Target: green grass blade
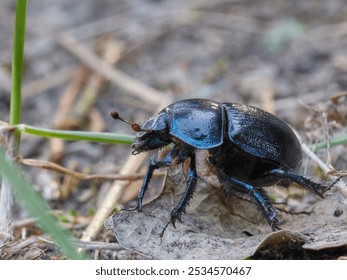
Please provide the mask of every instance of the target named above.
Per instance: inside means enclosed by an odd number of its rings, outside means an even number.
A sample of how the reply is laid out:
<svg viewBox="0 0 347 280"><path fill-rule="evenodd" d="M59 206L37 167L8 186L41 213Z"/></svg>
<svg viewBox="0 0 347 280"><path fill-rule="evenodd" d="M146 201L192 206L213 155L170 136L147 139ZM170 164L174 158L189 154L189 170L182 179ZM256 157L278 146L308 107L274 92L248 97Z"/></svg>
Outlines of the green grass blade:
<svg viewBox="0 0 347 280"><path fill-rule="evenodd" d="M341 136L332 138L329 143L330 147L336 146L339 145L343 145L347 144L347 135L343 135ZM322 149L327 148L327 143L323 142L322 143L318 143L314 145L310 145L311 148L317 150L318 150Z"/></svg>
<svg viewBox="0 0 347 280"><path fill-rule="evenodd" d="M82 140L87 141L108 143L121 144L130 144L135 140L135 136L131 135L111 133L98 132L80 131L60 130L46 129L22 124L16 126L17 130L29 134L42 137L53 138L60 138L66 140L78 141Z"/></svg>
<svg viewBox="0 0 347 280"><path fill-rule="evenodd" d="M15 27L14 34L13 52L12 61L12 84L11 101L10 120L10 124L15 125L20 123L21 113L21 90L23 70L24 45L25 39L26 14L27 6L27 0L18 0L16 7Z"/></svg>
<svg viewBox="0 0 347 280"><path fill-rule="evenodd" d="M21 113L21 90L23 70L24 45L25 37L25 26L26 18L27 0L18 0L16 3L16 9L13 46L12 63L11 90L10 113L10 125L16 125L20 123ZM0 233L11 234L9 226L13 211L13 195L12 188L6 180L2 180L0 190L0 199L1 203L0 208ZM6 147L7 153L12 156L16 156L18 152L20 141L20 131L12 131L7 135ZM0 246L5 241L2 237L0 240Z"/></svg>
<svg viewBox="0 0 347 280"><path fill-rule="evenodd" d="M43 199L33 188L29 183L20 176L21 172L18 167L8 161L2 148L0 148L0 173L7 181L11 185L16 196L18 198L22 201L24 206L33 217L37 217L39 224L43 230L51 236L57 243L61 249L62 253L69 259L87 259L86 255L78 253L76 248L71 242L69 234L64 229L60 227L55 217L49 214L49 208Z"/></svg>

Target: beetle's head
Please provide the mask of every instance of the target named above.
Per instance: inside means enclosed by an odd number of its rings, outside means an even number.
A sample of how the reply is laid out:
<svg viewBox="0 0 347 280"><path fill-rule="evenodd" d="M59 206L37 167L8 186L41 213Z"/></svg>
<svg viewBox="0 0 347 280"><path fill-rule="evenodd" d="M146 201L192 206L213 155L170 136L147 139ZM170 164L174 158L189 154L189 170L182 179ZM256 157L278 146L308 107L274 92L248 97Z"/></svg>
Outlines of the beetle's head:
<svg viewBox="0 0 347 280"><path fill-rule="evenodd" d="M132 145L132 154L138 154L144 151L148 151L160 148L165 146L171 143L169 136L169 119L167 114L165 111L161 111L156 115L148 119L144 124L140 126L139 124L129 122L123 119L115 112L111 112L110 114L114 119L118 119L129 124L136 133L136 138Z"/></svg>

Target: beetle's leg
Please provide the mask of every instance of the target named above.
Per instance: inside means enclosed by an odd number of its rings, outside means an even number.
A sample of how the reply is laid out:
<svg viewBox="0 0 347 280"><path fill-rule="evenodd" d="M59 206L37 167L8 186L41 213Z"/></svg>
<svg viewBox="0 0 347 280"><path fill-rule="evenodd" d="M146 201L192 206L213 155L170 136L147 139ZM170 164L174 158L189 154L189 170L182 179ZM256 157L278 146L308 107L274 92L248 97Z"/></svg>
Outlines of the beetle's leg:
<svg viewBox="0 0 347 280"><path fill-rule="evenodd" d="M254 198L264 214L269 224L273 231L279 229L278 224L279 222L276 216L277 214L276 210L274 208L266 197L266 196L260 193L259 190L255 189L253 186L243 182L231 177L229 177L229 181L234 185L235 185L246 188Z"/></svg>
<svg viewBox="0 0 347 280"><path fill-rule="evenodd" d="M179 151L178 152L178 147L174 146L170 150L161 160L157 161L157 154L153 155L150 160L150 164L149 165L143 181L143 183L138 194L137 201L137 206L134 208L137 209L140 213L142 210L142 204L143 198L148 186L153 174L154 170L159 168L162 167L166 167L170 166L177 155Z"/></svg>
<svg viewBox="0 0 347 280"><path fill-rule="evenodd" d="M296 183L301 186L312 191L321 197L323 197L324 192L328 190L331 186L335 184L338 179L336 180L331 184L330 185L320 184L313 181L304 177L288 171L286 171L279 169L274 169L266 173L262 176L272 176L276 177L280 179L287 179L291 181L292 182Z"/></svg>
<svg viewBox="0 0 347 280"><path fill-rule="evenodd" d="M223 183L227 183L226 187L228 187L232 188L233 186L241 188L243 188L251 194L255 200L258 205L259 205L267 220L267 221L272 229L274 231L279 229L278 224L279 222L276 216L278 214L277 213L274 207L273 207L265 194L261 193L261 190L255 188L251 185L239 180L225 174L222 170L218 169L217 170L217 175L219 179ZM213 159L210 159L211 162L213 162Z"/></svg>
<svg viewBox="0 0 347 280"><path fill-rule="evenodd" d="M142 211L142 203L144 195L147 189L149 183L152 177L154 170L158 168L157 163L156 165L157 154L156 154L151 157L150 162L141 187L138 194L137 200L137 204L135 208L136 209L140 212Z"/></svg>
<svg viewBox="0 0 347 280"><path fill-rule="evenodd" d="M176 220L177 220L181 221L181 216L184 211L185 213L185 209L193 195L197 181L196 161L195 154L194 152L190 154L190 164L188 172L188 176L187 185L185 189L184 193L181 199L175 208L172 210L171 215L171 223L175 228L175 224Z"/></svg>

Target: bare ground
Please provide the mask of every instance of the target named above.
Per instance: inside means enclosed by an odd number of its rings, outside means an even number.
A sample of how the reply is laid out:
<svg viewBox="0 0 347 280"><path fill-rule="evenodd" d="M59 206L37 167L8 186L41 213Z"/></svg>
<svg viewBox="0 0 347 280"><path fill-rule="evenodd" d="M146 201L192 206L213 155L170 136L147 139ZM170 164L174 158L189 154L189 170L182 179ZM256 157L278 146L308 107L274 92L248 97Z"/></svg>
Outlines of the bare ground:
<svg viewBox="0 0 347 280"><path fill-rule="evenodd" d="M125 118L142 122L163 107L165 102L195 97L252 104L274 113L295 128L306 144L314 144L346 133L347 41L347 7L343 0L321 1L253 1L245 0L191 1L155 0L137 1L43 1L31 0L28 7L22 122L40 127L128 133L133 133L127 126L109 118L108 111L117 110ZM335 186L321 199L295 188L279 191L276 187L270 190L274 199L285 204L285 209L292 212L309 212L310 214L287 214L282 211L280 217L282 230L273 234L255 204L235 198L225 199L214 177L203 175L203 162L199 163L200 180L194 197L181 224L175 230L170 224L161 238L160 233L169 220L169 214L184 186L184 178L179 170L170 170L167 177L162 174L155 179L149 191L143 213L122 211L107 220L103 226L104 219L97 221L102 230L94 235L92 241L85 237L87 228L115 186L124 191L113 204L118 211L122 203L130 203L135 198L141 179L130 184L108 179L81 179L55 167L51 170L44 169L48 163L38 166L29 166L22 161L25 174L47 201L61 222L75 237L85 239L77 244L85 248L92 258L101 259L239 259L244 258L267 259L337 259L347 255L346 208L340 189ZM23 135L19 154L25 159L43 160L83 174L143 173L147 160L136 171L134 164L128 161L130 146L41 139ZM12 225L13 236L1 249L1 259L63 259L56 247L18 204ZM0 121L8 121L9 112L11 48L14 10L13 2L5 0L0 5L0 102ZM346 148L342 145L314 152L318 157L338 170L346 170ZM324 182L329 179L311 158L306 156L300 173Z"/></svg>

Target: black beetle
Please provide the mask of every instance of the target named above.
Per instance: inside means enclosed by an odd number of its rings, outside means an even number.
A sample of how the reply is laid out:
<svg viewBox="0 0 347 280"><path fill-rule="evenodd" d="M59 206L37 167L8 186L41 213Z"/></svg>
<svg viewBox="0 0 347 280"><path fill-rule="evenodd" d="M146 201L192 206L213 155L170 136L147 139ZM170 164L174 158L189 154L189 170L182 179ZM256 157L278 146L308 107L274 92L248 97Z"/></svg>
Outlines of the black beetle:
<svg viewBox="0 0 347 280"><path fill-rule="evenodd" d="M284 122L275 116L256 107L235 103L222 103L204 99L188 99L176 102L166 107L157 114L149 119L141 126L135 123L131 124L133 128L137 132L136 139L132 145L132 153L136 154L146 151L159 149L170 144L169 150L163 158L158 159L158 154L154 154L151 158L150 163L138 196L136 209L142 211L142 201L154 170L161 167L168 167L174 164L190 160L186 187L183 195L177 206L171 211L171 221L174 226L177 219L181 222L181 217L192 196L197 182L196 159L195 150L199 149L208 150L208 163L211 167L212 172L216 174L226 193L230 190L242 193L248 193L260 207L273 231L279 229L278 225L279 221L276 217L276 211L262 188L279 183L294 182L322 197L324 192L330 187L312 181L295 173L299 169L302 159L302 152L300 143L291 128ZM122 120L117 113L110 113L113 118Z"/></svg>

